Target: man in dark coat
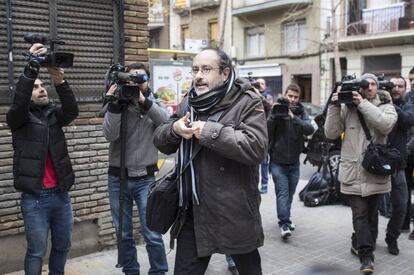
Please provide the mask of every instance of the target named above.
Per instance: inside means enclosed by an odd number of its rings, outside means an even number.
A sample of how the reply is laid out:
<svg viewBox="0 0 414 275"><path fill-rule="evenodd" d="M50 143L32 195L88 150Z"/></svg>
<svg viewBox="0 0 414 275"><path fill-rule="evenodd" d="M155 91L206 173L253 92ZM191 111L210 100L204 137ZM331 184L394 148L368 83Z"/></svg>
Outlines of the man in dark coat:
<svg viewBox="0 0 414 275"><path fill-rule="evenodd" d="M10 109L7 114L7 122L12 132L14 154L13 161L14 186L17 190L22 192L21 205L27 243L27 249L24 266L25 274L41 274L42 264L42 257L47 253L48 233L51 229L51 236L52 246L49 258L49 274L64 274L64 268L71 243L71 234L73 222L72 208L68 191L74 183L74 174L69 157L62 127L68 125L78 114L78 108L73 92L64 78L64 71L60 68L47 68L54 84L61 103L60 108L49 101L48 94L42 81L38 78L39 64L35 61L31 61L25 68L17 83L15 95ZM32 55L43 55L47 52L42 44L34 44L29 50Z"/></svg>
<svg viewBox="0 0 414 275"><path fill-rule="evenodd" d="M266 156L268 142L264 109L260 98L251 88L248 82L235 78L234 70L230 59L224 52L214 49L206 49L195 56L192 67L193 87L177 108L177 112L168 121L157 128L154 134L154 144L164 153L171 154L179 149L180 171L189 163L181 178L179 186L179 202L181 209L185 209L183 226L178 235L175 268L174 274L185 275L204 274L212 254L217 253L232 255L240 275L251 275L262 274L260 256L257 248L263 245L263 229L259 210L260 198L258 187L258 166Z"/></svg>

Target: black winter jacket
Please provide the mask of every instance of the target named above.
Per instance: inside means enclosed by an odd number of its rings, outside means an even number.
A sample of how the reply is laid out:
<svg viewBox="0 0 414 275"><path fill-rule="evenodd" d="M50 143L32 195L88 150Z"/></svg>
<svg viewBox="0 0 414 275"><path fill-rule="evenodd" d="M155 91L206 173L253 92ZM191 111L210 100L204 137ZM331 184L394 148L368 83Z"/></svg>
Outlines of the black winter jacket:
<svg viewBox="0 0 414 275"><path fill-rule="evenodd" d="M271 162L279 164L293 164L299 161L299 157L304 148L304 135L310 135L314 132L314 128L310 122L310 120L302 104L299 103L300 112L292 119L276 118L270 114L267 121L269 141L270 140L269 151Z"/></svg>
<svg viewBox="0 0 414 275"><path fill-rule="evenodd" d="M62 127L68 125L78 114L78 107L73 92L66 81L56 87L62 106L58 107L51 103L49 105L41 107L31 103L31 95L35 79L32 79L22 75L19 80L11 107L7 114L7 122L12 132L13 147L14 151L13 164L14 185L17 190L28 193L39 193L42 187L46 158L49 150L51 155L53 165L55 169L59 187L62 192L68 191L73 184L75 179L68 153L65 138Z"/></svg>
<svg viewBox="0 0 414 275"><path fill-rule="evenodd" d="M402 161L400 169L404 169L406 167L407 157L407 146L408 134L411 127L414 126L414 104L401 100L402 101L394 102L394 106L396 110L398 117L397 122L392 130L388 136L390 144L399 150L403 161Z"/></svg>

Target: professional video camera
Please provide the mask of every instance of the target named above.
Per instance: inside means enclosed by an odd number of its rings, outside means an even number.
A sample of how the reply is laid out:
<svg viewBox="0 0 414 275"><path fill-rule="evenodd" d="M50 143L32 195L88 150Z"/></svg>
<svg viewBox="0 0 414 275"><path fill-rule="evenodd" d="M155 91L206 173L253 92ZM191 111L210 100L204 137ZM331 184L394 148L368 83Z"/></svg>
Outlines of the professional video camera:
<svg viewBox="0 0 414 275"><path fill-rule="evenodd" d="M377 76L379 84L379 85L378 89L383 90L390 92L392 91L395 85L390 81L385 79L385 78L384 74Z"/></svg>
<svg viewBox="0 0 414 275"><path fill-rule="evenodd" d="M352 92L355 91L359 92L359 88L366 89L369 87L369 82L365 80L358 81L354 75L345 75L342 79L342 81L338 83L338 86L341 86L340 92L338 94L338 103L351 104L353 103L353 96Z"/></svg>
<svg viewBox="0 0 414 275"><path fill-rule="evenodd" d="M253 74L252 72L248 72L248 79L252 87L253 87L259 90L260 88L260 82L256 81L258 80L252 76Z"/></svg>
<svg viewBox="0 0 414 275"><path fill-rule="evenodd" d="M111 65L106 74L106 90L108 90L111 85L116 84L119 86L114 94L114 99L122 102L127 103L131 101L137 94L138 87L137 84L141 84L149 80L147 74L131 73L126 72L127 68L119 64Z"/></svg>
<svg viewBox="0 0 414 275"><path fill-rule="evenodd" d="M271 112L274 118L281 118L288 117L289 115L289 110L295 115L299 115L303 112L303 108L299 105L291 105L288 99L284 98L280 98L277 100L277 104L273 105Z"/></svg>
<svg viewBox="0 0 414 275"><path fill-rule="evenodd" d="M39 43L46 45L50 45L50 50L44 56L40 56L30 53L25 53L23 54L28 61L32 61L34 60L38 62L41 66L48 67L53 67L68 68L73 66L74 54L65 52L55 52L54 50L55 44L62 45L66 44L62 39L58 38L49 38L39 34L35 34L29 33L24 36L24 40L28 43L32 44Z"/></svg>

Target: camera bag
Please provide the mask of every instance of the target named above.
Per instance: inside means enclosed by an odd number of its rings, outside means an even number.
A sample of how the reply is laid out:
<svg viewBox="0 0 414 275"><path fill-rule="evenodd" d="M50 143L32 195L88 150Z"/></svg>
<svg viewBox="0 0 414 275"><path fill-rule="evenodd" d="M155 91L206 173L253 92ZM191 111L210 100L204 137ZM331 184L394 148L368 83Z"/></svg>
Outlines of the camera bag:
<svg viewBox="0 0 414 275"><path fill-rule="evenodd" d="M366 150L362 163L363 168L369 172L376 175L385 176L391 175L396 172L402 161L399 151L395 148L389 144L374 144L372 141L372 137L361 113L358 110L358 116L366 136L366 137L370 142Z"/></svg>

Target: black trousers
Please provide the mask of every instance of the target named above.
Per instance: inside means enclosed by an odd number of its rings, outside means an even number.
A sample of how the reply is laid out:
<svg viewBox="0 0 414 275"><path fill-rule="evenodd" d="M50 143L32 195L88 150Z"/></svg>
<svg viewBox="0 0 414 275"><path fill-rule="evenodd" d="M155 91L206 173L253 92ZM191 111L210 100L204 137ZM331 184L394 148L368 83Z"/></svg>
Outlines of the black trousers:
<svg viewBox="0 0 414 275"><path fill-rule="evenodd" d="M392 209L391 216L388 223L386 237L391 240L396 240L399 236L403 225L406 212L408 196L407 191L406 177L405 176L404 170L399 170L391 176L392 189L390 199L392 205Z"/></svg>
<svg viewBox="0 0 414 275"><path fill-rule="evenodd" d="M378 206L380 199L381 195L374 195L366 197L363 197L355 195L347 195L352 211L353 226L356 236L358 253L360 258L367 257L373 257L373 252L378 234Z"/></svg>
<svg viewBox="0 0 414 275"><path fill-rule="evenodd" d="M405 170L406 181L407 185L407 190L408 196L407 207L405 216L404 221L402 227L404 229L410 229L411 209L411 203L412 205L411 197L411 193L412 189L413 179L412 175L414 167L414 156L408 156L407 161L407 166Z"/></svg>
<svg viewBox="0 0 414 275"><path fill-rule="evenodd" d="M177 247L174 272L174 275L203 275L207 269L211 256L201 257L197 257L197 253L194 229L194 226L192 214L187 214L185 223L177 239ZM231 255L236 265L236 267L240 275L262 275L260 254L257 249L245 254L235 254Z"/></svg>

